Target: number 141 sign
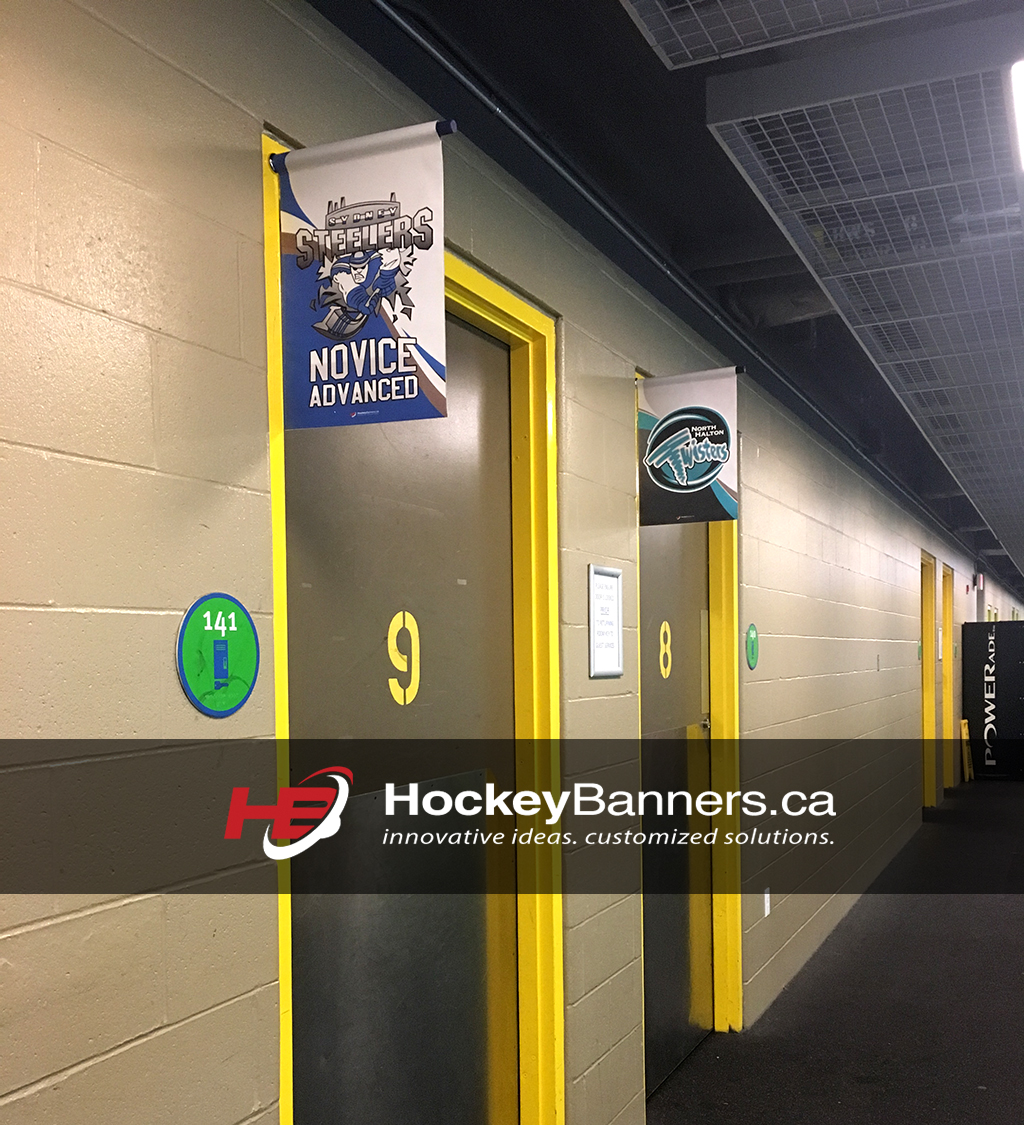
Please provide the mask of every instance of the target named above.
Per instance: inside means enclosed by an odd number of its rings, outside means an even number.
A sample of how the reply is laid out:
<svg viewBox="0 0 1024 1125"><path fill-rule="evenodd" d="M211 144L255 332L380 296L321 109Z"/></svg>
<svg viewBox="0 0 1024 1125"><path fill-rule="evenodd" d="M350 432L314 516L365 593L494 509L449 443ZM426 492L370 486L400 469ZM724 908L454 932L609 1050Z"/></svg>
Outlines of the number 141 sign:
<svg viewBox="0 0 1024 1125"><path fill-rule="evenodd" d="M214 593L200 598L186 611L179 628L176 650L178 676L185 695L196 709L213 718L227 717L242 707L252 693L259 670L259 642L254 623L245 607L230 594Z"/></svg>

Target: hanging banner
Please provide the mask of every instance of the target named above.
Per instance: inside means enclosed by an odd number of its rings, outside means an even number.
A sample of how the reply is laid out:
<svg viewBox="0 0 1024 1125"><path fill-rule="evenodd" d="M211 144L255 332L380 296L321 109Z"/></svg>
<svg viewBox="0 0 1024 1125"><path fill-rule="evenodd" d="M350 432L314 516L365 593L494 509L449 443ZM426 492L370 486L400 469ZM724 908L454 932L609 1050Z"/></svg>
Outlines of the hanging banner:
<svg viewBox="0 0 1024 1125"><path fill-rule="evenodd" d="M455 131L454 122L431 122L347 141L275 155L270 162L280 178L281 275L285 428L292 429L446 417L442 135Z"/></svg>
<svg viewBox="0 0 1024 1125"><path fill-rule="evenodd" d="M638 406L639 502L641 525L735 520L738 513L738 478L735 442L736 428L736 367L730 367L679 376L638 380Z"/></svg>

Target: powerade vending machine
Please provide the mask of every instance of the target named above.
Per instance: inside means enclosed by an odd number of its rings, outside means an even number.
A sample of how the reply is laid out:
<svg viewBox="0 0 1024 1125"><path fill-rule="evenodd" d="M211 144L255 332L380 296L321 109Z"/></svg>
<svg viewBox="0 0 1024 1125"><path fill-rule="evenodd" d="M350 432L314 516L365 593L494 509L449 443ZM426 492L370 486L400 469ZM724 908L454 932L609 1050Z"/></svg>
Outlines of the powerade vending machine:
<svg viewBox="0 0 1024 1125"><path fill-rule="evenodd" d="M1024 778L1024 621L966 623L962 626L963 668L963 714L969 723L971 750L976 776Z"/></svg>

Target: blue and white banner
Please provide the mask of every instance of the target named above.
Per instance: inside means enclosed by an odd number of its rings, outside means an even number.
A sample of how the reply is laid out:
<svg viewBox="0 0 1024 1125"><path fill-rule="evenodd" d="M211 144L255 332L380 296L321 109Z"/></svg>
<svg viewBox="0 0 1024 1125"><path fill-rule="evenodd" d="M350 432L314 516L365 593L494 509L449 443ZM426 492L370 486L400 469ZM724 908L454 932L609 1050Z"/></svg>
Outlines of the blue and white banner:
<svg viewBox="0 0 1024 1125"><path fill-rule="evenodd" d="M731 367L672 377L638 379L638 406L639 500L641 525L733 520L738 516L737 419L736 367Z"/></svg>
<svg viewBox="0 0 1024 1125"><path fill-rule="evenodd" d="M443 198L441 132L452 132L453 125L428 123L275 156L271 162L280 179L281 270L285 428L291 429L446 417Z"/></svg>

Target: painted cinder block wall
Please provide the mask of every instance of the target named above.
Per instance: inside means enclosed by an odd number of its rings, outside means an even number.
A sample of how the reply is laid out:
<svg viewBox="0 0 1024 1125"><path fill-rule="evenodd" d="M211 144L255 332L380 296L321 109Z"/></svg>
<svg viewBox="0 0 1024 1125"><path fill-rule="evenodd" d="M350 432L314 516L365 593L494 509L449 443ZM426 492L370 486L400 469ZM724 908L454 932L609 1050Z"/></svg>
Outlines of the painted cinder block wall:
<svg viewBox="0 0 1024 1125"><path fill-rule="evenodd" d="M741 735L754 741L741 754L741 784L756 788L777 771L800 769L791 739L833 740L830 768L838 780L856 770L870 775L869 794L879 824L872 865L861 874L861 886L890 859L920 824L921 763L878 756L866 765L841 743L850 739L919 739L922 725L921 608L921 552L935 557L936 652L942 615L942 566L953 569L954 639L959 654L959 624L975 619L974 560L904 511L848 461L749 380L741 379L739 388L740 464L740 629L756 624L761 651L755 671L741 661L740 696ZM776 897L766 918L762 894L744 895L743 921L744 1022L747 1026L762 1013L855 902L855 892L830 895L793 894ZM960 712L959 656L954 662L954 736L958 740ZM937 731L941 732L942 661L936 660ZM1009 611L1012 603L1005 591L991 582L989 599ZM942 800L941 747L933 745L936 761L936 804ZM959 741L955 741L955 778L959 781ZM765 739L779 741L774 755Z"/></svg>
<svg viewBox="0 0 1024 1125"><path fill-rule="evenodd" d="M246 709L215 726L217 736L273 735L273 704L264 328L258 138L251 115L153 51L76 4L9 2L0 21L0 141L4 149L0 219L0 358L3 568L0 619L4 672L0 696L0 735L19 738L210 738L212 726L186 703L173 672L173 644L182 611L199 593L231 589L253 612L263 643L264 673ZM117 898L81 894L5 896L0 905L0 1123L13 1125L151 1122L271 1123L277 1119L277 987L276 904L272 895L156 894Z"/></svg>

